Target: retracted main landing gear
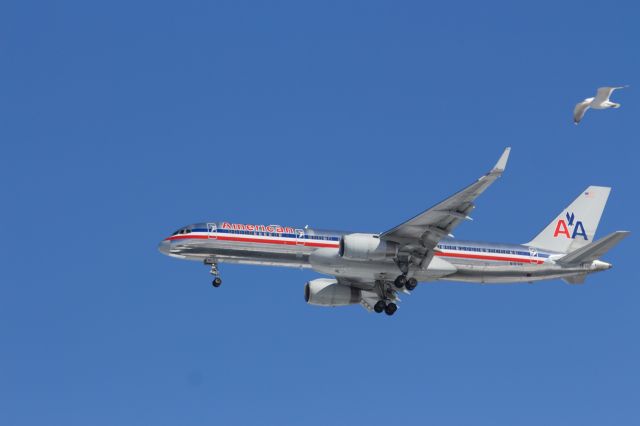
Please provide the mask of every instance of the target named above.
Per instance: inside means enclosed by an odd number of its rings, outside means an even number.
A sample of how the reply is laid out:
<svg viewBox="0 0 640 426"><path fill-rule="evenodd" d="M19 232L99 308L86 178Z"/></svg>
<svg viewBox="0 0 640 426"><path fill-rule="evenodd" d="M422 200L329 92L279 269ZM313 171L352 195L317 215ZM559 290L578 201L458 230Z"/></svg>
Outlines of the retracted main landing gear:
<svg viewBox="0 0 640 426"><path fill-rule="evenodd" d="M216 261L211 261L207 259L204 263L210 265L210 274L214 276L214 278L212 281L212 286L216 288L220 286L222 283Z"/></svg>

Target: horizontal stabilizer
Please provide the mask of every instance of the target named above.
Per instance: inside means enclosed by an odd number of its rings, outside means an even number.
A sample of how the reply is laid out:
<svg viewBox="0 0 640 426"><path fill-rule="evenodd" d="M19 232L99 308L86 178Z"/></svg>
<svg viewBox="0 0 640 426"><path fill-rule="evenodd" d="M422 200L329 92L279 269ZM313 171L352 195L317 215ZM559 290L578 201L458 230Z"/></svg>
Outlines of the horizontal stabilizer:
<svg viewBox="0 0 640 426"><path fill-rule="evenodd" d="M557 260L557 263L564 265L575 265L594 261L598 259L631 233L628 231L617 231L597 241L586 245L572 252Z"/></svg>

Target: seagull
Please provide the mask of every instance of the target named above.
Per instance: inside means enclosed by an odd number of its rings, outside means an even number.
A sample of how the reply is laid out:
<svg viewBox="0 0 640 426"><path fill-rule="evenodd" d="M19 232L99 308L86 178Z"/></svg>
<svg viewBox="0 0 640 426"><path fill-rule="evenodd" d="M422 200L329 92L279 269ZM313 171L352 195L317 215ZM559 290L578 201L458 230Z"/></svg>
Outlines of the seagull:
<svg viewBox="0 0 640 426"><path fill-rule="evenodd" d="M610 96L614 90L628 87L630 86L619 86L617 87L600 87L597 91L596 97L588 98L576 105L574 109L574 124L578 124L582 119L588 108L598 109L619 108L620 104L609 101Z"/></svg>

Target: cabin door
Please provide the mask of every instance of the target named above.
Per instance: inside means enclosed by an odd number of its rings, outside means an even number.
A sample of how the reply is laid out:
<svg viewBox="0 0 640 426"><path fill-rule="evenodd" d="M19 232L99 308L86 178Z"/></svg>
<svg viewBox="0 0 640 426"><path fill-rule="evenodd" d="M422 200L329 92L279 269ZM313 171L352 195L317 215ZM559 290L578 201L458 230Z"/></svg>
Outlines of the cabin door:
<svg viewBox="0 0 640 426"><path fill-rule="evenodd" d="M207 237L211 239L217 239L217 227L216 223L208 223L207 226Z"/></svg>

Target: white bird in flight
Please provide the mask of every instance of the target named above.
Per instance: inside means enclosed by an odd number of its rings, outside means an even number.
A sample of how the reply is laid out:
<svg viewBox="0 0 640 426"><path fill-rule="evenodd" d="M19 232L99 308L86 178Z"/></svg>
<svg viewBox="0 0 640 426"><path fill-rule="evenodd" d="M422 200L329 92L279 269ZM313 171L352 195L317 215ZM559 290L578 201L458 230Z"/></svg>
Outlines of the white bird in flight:
<svg viewBox="0 0 640 426"><path fill-rule="evenodd" d="M620 104L609 101L610 96L614 90L628 87L630 86L619 86L617 87L602 87L598 88L597 93L595 97L588 98L576 105L574 109L574 124L578 124L582 119L588 108L598 109L619 108Z"/></svg>

